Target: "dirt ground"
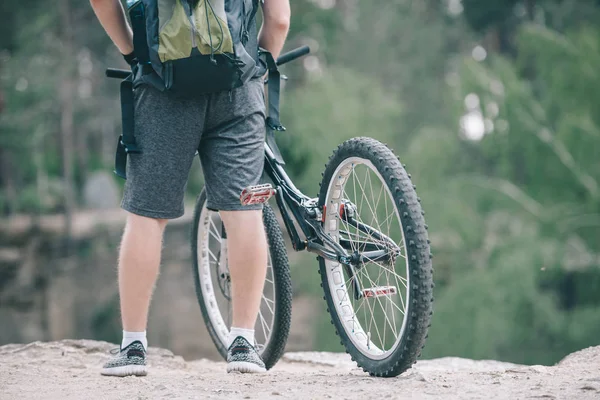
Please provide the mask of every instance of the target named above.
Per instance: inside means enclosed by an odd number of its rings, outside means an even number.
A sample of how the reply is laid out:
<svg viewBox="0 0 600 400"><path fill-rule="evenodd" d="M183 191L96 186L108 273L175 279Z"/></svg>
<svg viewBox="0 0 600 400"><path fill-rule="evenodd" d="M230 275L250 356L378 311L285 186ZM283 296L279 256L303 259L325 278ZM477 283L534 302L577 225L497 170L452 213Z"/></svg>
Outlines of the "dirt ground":
<svg viewBox="0 0 600 400"><path fill-rule="evenodd" d="M186 362L166 349L150 348L149 354L150 374L145 377L116 378L100 376L100 366L108 357L108 351L116 346L110 343L80 340L66 340L58 342L43 343L37 342L25 345L8 345L0 347L0 400L23 399L125 399L129 400L162 399L397 399L600 399L600 347L589 348L568 356L556 366L524 366L494 361L476 361L454 358L421 361L400 377L387 379L373 378L363 372L344 354L320 353L289 353L268 373L261 375L226 374L224 363L205 360Z"/></svg>

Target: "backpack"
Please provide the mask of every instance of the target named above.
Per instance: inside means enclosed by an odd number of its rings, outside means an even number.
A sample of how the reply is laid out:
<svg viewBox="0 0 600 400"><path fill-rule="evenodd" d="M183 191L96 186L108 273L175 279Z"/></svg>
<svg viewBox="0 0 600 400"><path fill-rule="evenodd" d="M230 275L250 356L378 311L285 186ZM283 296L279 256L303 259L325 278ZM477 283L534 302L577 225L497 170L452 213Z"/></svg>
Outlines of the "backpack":
<svg viewBox="0 0 600 400"><path fill-rule="evenodd" d="M259 76L267 70L259 62L256 17L260 0L127 0L128 11L133 31L134 51L140 66L136 78L151 84L161 90L166 90L183 95L197 94L231 90L242 85L253 77Z"/></svg>
<svg viewBox="0 0 600 400"><path fill-rule="evenodd" d="M283 160L274 140L273 132L286 130L279 121L280 74L276 62L268 51L258 48L258 35L255 17L261 0L126 0L133 33L134 54L139 62L130 75L121 82L120 93L123 131L118 140L115 161L115 173L126 180L126 167L128 155L143 152L134 139L134 87L140 83L147 83L162 91L167 91L184 96L231 90L242 85L253 77L262 77L268 70L268 109L266 141L270 146L278 163L283 164Z"/></svg>

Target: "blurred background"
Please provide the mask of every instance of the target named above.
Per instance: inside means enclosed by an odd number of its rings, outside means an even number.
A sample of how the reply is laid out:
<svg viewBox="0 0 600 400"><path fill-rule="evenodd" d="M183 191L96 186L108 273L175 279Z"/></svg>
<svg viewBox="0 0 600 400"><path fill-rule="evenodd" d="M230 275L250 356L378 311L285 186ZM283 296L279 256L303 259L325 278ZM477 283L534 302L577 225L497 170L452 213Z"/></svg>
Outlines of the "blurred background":
<svg viewBox="0 0 600 400"><path fill-rule="evenodd" d="M289 77L282 100L282 120L288 131L277 135L290 173L303 191L316 196L323 165L337 144L353 136L372 136L389 144L407 165L424 206L433 249L436 285L435 315L423 357L455 356L496 359L529 364L551 364L573 351L600 343L600 27L600 0L398 0L380 1L334 0L293 0L288 50L307 43L313 54L283 69ZM118 342L121 335L116 280L116 252L124 220L119 204L123 182L112 174L115 147L121 126L117 81L104 79L104 68L126 66L95 19L88 2L72 0L1 2L0 50L0 344L80 337ZM192 282L189 244L190 210L203 182L198 162L189 177L187 214L167 228L162 271L150 315L149 338L151 345L169 348L188 359L217 356L203 325ZM287 350L342 350L325 310L314 256L290 252L295 299L292 331Z"/></svg>

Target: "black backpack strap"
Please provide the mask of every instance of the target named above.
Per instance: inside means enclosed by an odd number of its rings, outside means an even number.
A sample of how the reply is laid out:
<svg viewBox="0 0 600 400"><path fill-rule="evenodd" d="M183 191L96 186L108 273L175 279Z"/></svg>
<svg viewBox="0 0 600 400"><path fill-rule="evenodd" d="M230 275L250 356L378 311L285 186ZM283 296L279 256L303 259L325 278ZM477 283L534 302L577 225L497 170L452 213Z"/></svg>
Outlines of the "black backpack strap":
<svg viewBox="0 0 600 400"><path fill-rule="evenodd" d="M279 117L280 88L281 84L281 76L276 63L271 53L261 49L260 54L265 56L268 72L268 116L266 119L267 130L266 135L266 142L273 152L276 161L280 164L285 164L279 149L275 141L274 131L286 131L285 127L281 123Z"/></svg>
<svg viewBox="0 0 600 400"><path fill-rule="evenodd" d="M134 72L121 82L120 89L121 103L122 125L122 134L120 135L115 158L115 173L122 178L126 180L126 171L127 155L130 153L142 153L136 143L134 133L134 106L133 83Z"/></svg>
<svg viewBox="0 0 600 400"><path fill-rule="evenodd" d="M146 20L144 4L141 0L138 3L132 6L129 10L129 15L132 27L133 37L134 52L140 64L146 64L150 62L149 51L147 40Z"/></svg>
<svg viewBox="0 0 600 400"><path fill-rule="evenodd" d="M281 131L285 131L285 127L282 126L279 119L279 107L280 87L281 77L275 61L271 53L265 51L264 53L268 70L268 113L267 124L272 130Z"/></svg>

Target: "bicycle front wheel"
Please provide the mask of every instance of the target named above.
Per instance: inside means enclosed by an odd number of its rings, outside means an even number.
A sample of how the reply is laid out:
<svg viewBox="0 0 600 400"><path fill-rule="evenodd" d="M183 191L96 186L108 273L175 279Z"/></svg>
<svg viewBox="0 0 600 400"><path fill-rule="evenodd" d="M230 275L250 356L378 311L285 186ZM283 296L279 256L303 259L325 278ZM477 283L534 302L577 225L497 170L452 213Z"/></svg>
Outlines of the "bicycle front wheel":
<svg viewBox="0 0 600 400"><path fill-rule="evenodd" d="M430 247L422 210L409 176L391 150L381 143L371 138L353 138L339 146L326 166L319 194L319 205L323 207L323 229L336 241L342 245L353 260L352 267L319 257L322 284L332 321L347 351L360 367L374 376L389 377L399 375L416 362L425 341L432 313L433 284Z"/></svg>
<svg viewBox="0 0 600 400"><path fill-rule="evenodd" d="M209 333L220 354L225 358L227 354L227 340L232 318L230 279L227 258L227 236L218 212L210 210L206 207L206 195L204 189L197 200L193 218L192 239L193 274L198 302ZM255 338L257 348L268 370L275 365L283 353L289 332L291 320L292 290L288 260L283 236L272 208L266 203L263 212L263 217L269 250L268 257L267 273L259 313L255 327Z"/></svg>

